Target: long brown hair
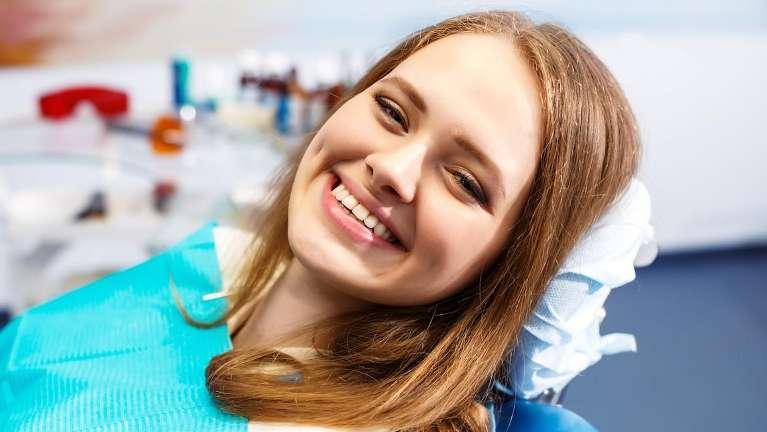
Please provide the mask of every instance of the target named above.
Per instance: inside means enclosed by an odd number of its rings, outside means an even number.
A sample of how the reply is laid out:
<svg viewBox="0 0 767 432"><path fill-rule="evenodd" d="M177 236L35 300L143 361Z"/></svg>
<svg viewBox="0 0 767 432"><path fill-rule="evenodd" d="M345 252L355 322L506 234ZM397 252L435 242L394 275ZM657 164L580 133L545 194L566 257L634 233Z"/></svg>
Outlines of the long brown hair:
<svg viewBox="0 0 767 432"><path fill-rule="evenodd" d="M222 410L258 421L302 423L358 429L378 426L400 431L487 431L489 426L488 413L480 403L494 397L491 383L496 379L506 380L504 369L523 325L558 268L584 232L625 189L640 161L640 143L635 118L621 89L607 68L586 45L565 29L552 23L536 24L520 13L509 11L483 11L453 17L410 34L382 58L338 101L298 150L287 159L283 172L275 177L268 207L252 222L255 239L247 255L226 315L212 325L220 324L235 314L252 310L293 256L288 243L288 201L297 167L309 142L323 124L341 105L379 80L415 51L449 35L468 32L503 36L518 49L541 84L543 127L540 160L528 198L499 256L488 266L478 271L476 279L457 293L433 304L411 307L377 306L373 309L336 316L299 330L329 335L331 344L315 358L300 362L273 349L252 348L224 353L212 359L206 371L208 389ZM257 367L277 362L299 371L301 379L288 382Z"/></svg>

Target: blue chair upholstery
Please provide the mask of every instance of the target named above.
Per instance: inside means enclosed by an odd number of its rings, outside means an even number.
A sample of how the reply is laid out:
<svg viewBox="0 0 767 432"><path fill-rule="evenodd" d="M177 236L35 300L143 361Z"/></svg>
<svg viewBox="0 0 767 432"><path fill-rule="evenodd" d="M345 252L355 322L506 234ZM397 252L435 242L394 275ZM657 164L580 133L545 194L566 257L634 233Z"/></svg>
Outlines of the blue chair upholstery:
<svg viewBox="0 0 767 432"><path fill-rule="evenodd" d="M579 415L560 406L518 398L511 398L496 406L490 403L494 419L494 431L499 432L538 432L542 431L549 432L598 432L595 428Z"/></svg>

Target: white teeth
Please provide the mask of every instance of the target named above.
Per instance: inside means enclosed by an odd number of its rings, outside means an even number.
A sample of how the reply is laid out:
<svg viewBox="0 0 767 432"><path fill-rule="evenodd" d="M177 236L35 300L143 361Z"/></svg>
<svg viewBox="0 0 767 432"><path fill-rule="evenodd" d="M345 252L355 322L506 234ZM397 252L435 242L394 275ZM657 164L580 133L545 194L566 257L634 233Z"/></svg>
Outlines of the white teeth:
<svg viewBox="0 0 767 432"><path fill-rule="evenodd" d="M369 228L373 228L378 222L378 218L374 215L370 215L365 218L363 222Z"/></svg>
<svg viewBox="0 0 767 432"><path fill-rule="evenodd" d="M343 184L339 185L330 192L346 209L368 228L369 228L378 236L388 241L393 241L394 237L391 233L379 220L376 216L372 214L368 209L358 202L356 198L347 190Z"/></svg>
<svg viewBox="0 0 767 432"><path fill-rule="evenodd" d="M383 236L383 233L388 231L386 227L382 224L378 223L374 228L374 233L380 236Z"/></svg>
<svg viewBox="0 0 767 432"><path fill-rule="evenodd" d="M347 190L343 189L339 190L337 190L337 191L334 195L339 201L350 195L350 194Z"/></svg>
<svg viewBox="0 0 767 432"><path fill-rule="evenodd" d="M352 212L358 220L363 221L370 213L362 204L358 204L352 211Z"/></svg>
<svg viewBox="0 0 767 432"><path fill-rule="evenodd" d="M358 204L358 202L354 196L350 195L347 196L341 200L341 203L346 207L351 210L352 209Z"/></svg>
<svg viewBox="0 0 767 432"><path fill-rule="evenodd" d="M346 191L346 189L344 185L342 184L340 184L335 188L331 191L331 193L334 197L335 196L342 191Z"/></svg>

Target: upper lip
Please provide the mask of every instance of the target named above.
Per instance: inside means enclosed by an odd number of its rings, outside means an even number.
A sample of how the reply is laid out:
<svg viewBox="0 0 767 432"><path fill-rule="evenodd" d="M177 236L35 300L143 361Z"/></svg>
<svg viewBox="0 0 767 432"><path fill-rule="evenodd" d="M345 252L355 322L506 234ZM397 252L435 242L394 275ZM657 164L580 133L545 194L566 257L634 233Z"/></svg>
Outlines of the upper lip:
<svg viewBox="0 0 767 432"><path fill-rule="evenodd" d="M391 218L384 212L382 204L358 183L351 178L334 170L334 174L338 176L341 181L353 196L366 208L377 217L380 222L395 236L406 250L410 249L405 243L400 231L394 224Z"/></svg>

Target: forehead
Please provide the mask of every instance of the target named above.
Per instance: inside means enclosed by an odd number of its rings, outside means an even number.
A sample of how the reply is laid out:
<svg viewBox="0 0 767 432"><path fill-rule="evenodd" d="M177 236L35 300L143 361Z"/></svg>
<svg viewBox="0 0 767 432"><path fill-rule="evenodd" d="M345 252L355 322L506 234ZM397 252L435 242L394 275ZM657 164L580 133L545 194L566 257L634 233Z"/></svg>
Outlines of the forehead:
<svg viewBox="0 0 767 432"><path fill-rule="evenodd" d="M428 107L427 120L434 127L450 133L459 132L465 135L493 159L502 171L507 190L517 190L517 183L534 170L537 157L541 123L538 81L513 43L498 36L465 33L449 36L432 43L414 53L397 66L389 75L399 76L410 82L423 97Z"/></svg>

